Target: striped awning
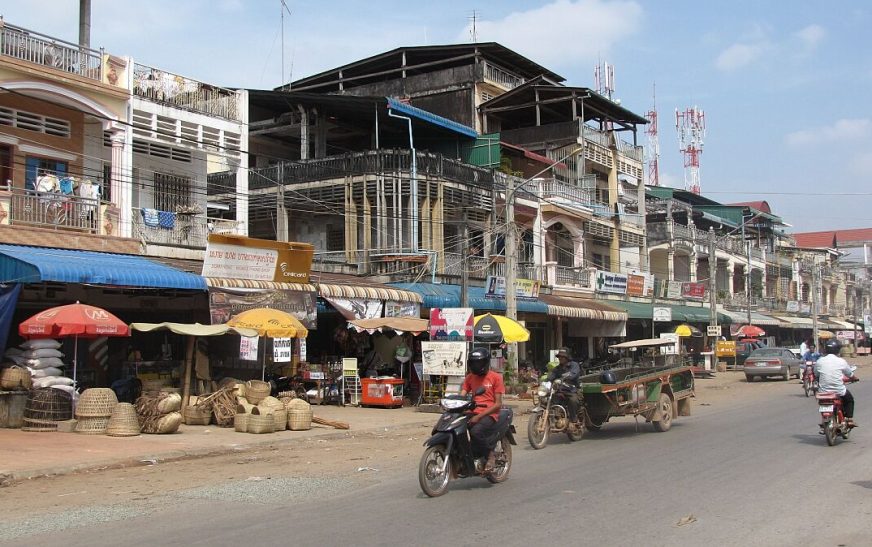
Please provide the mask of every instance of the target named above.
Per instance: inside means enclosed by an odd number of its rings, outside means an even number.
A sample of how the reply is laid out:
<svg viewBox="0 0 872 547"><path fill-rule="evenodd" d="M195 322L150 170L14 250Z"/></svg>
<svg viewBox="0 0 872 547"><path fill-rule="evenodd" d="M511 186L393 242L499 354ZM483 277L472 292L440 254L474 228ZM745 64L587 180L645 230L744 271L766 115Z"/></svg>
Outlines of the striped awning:
<svg viewBox="0 0 872 547"><path fill-rule="evenodd" d="M752 311L751 316L751 324L759 326L782 326L783 322L779 318L762 314ZM727 310L719 307L718 312L728 316L732 319L733 323L743 324L747 324L748 320L748 315L746 311Z"/></svg>
<svg viewBox="0 0 872 547"><path fill-rule="evenodd" d="M229 278L220 278L206 277L206 283L208 287L227 288L265 289L299 291L313 292L317 290L315 286L310 284L292 283L288 283L265 281L241 279Z"/></svg>
<svg viewBox="0 0 872 547"><path fill-rule="evenodd" d="M623 322L628 319L628 313L596 300L569 296L558 296L546 294L539 294L539 300L547 305L548 309L547 314L552 315L572 318L591 319L603 321L618 321Z"/></svg>
<svg viewBox="0 0 872 547"><path fill-rule="evenodd" d="M318 283L317 285L320 296L325 297L352 298L406 302L422 303L422 299L421 295L415 292L401 289L377 286L354 285L326 283Z"/></svg>

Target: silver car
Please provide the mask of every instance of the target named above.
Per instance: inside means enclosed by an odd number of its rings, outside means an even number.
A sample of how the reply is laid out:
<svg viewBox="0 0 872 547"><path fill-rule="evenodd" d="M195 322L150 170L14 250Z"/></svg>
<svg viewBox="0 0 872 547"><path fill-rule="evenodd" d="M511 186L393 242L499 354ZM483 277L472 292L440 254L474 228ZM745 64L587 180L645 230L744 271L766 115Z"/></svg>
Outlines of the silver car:
<svg viewBox="0 0 872 547"><path fill-rule="evenodd" d="M747 381L751 383L756 377L781 376L786 382L791 376L800 377L802 361L788 348L762 348L754 350L744 362L744 371Z"/></svg>

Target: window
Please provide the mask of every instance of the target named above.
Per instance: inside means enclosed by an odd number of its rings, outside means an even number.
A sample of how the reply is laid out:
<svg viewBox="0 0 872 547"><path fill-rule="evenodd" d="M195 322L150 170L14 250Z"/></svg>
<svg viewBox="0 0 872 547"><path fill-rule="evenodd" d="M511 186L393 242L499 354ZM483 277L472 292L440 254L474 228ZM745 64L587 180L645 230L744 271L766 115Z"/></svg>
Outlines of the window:
<svg viewBox="0 0 872 547"><path fill-rule="evenodd" d="M191 178L189 177L158 173L154 173L153 184L154 182L154 207L161 211L175 211L180 207L187 207L191 205Z"/></svg>
<svg viewBox="0 0 872 547"><path fill-rule="evenodd" d="M37 178L42 174L52 174L61 177L66 175L68 171L68 166L67 162L33 156L27 156L25 162L25 188L29 190L35 190Z"/></svg>
<svg viewBox="0 0 872 547"><path fill-rule="evenodd" d="M345 240L344 227L335 227L331 225L327 225L327 232L326 251L345 251Z"/></svg>
<svg viewBox="0 0 872 547"><path fill-rule="evenodd" d="M10 146L0 146L0 184L4 184L10 186L12 185L12 151Z"/></svg>
<svg viewBox="0 0 872 547"><path fill-rule="evenodd" d="M71 133L71 123L67 120L49 117L24 111L16 110L4 107L0 107L0 125L4 125L46 134L49 135L69 138Z"/></svg>
<svg viewBox="0 0 872 547"><path fill-rule="evenodd" d="M607 271L611 271L610 256L597 253L593 253L592 257L594 266L599 269Z"/></svg>

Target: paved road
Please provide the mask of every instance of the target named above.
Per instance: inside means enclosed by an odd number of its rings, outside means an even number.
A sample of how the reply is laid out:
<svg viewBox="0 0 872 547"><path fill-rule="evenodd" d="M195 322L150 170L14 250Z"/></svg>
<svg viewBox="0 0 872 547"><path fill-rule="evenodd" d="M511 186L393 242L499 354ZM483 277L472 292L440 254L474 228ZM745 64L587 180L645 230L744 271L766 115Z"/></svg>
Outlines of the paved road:
<svg viewBox="0 0 872 547"><path fill-rule="evenodd" d="M742 406L723 403L698 408L694 416L677 420L668 433L654 433L647 424L618 419L574 445L559 439L542 451L532 451L524 438L516 449L514 466L509 482L494 486L479 478L453 482L451 493L432 500L421 495L411 461L395 472L385 471L379 484L345 492L333 487L322 496L293 500L283 505L200 500L174 504L164 513L14 540L16 544L88 546L221 545L470 545L474 544L529 545L534 544L671 545L872 545L872 471L872 380L851 387L858 400L857 420L863 425L848 439L831 448L817 432L817 404L803 396L796 380L789 382L759 382L743 387L754 392Z"/></svg>

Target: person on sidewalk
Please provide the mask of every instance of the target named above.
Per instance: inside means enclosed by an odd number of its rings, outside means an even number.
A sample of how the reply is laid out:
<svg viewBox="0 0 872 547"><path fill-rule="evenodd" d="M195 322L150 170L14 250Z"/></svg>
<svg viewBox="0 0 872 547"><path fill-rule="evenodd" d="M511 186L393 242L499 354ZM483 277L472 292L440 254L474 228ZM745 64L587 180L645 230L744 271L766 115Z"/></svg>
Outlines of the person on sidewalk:
<svg viewBox="0 0 872 547"><path fill-rule="evenodd" d="M474 416L470 419L471 453L476 460L488 458L483 470L486 474L494 469L495 459L493 449L496 443L495 433L497 429L499 414L502 404L502 397L505 393L505 387L502 375L490 369L490 352L487 348L479 347L470 351L467 361L469 372L465 378L461 387L461 395L473 394L476 405L473 412ZM479 395L474 395L481 386L485 392Z"/></svg>
<svg viewBox="0 0 872 547"><path fill-rule="evenodd" d="M849 427L857 427L853 420L854 404L853 396L846 386L843 377L854 378L853 370L847 362L839 356L841 345L834 337L825 343L823 349L824 356L818 359L814 366L814 371L819 381L819 392L833 392L839 394L841 398L846 422Z"/></svg>

